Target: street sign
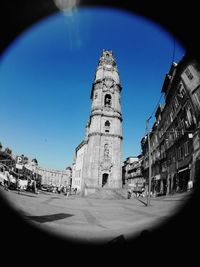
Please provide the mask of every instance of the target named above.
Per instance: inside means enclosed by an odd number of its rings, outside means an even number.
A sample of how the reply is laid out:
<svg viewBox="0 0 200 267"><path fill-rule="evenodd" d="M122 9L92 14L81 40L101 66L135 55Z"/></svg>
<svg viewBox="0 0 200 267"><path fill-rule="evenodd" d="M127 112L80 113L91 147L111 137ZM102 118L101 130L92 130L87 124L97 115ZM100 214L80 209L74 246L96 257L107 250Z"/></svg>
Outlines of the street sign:
<svg viewBox="0 0 200 267"><path fill-rule="evenodd" d="M17 159L17 163L19 163L19 164L23 162L23 160L21 156L18 156Z"/></svg>
<svg viewBox="0 0 200 267"><path fill-rule="evenodd" d="M16 168L19 169L23 169L23 165L21 164L16 163Z"/></svg>

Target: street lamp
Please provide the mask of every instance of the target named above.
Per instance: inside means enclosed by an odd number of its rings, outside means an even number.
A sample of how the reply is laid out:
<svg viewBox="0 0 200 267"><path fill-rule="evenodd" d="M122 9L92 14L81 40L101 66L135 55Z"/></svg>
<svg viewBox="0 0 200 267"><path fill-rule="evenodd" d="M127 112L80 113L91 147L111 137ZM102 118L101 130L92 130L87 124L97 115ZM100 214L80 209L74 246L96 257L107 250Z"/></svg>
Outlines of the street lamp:
<svg viewBox="0 0 200 267"><path fill-rule="evenodd" d="M151 118L150 116L149 118L146 122L147 135L148 139L148 146L149 162L149 176L148 189L147 202L147 206L151 205L150 204L151 190L151 151L150 138L149 129L148 124L149 126L149 121Z"/></svg>

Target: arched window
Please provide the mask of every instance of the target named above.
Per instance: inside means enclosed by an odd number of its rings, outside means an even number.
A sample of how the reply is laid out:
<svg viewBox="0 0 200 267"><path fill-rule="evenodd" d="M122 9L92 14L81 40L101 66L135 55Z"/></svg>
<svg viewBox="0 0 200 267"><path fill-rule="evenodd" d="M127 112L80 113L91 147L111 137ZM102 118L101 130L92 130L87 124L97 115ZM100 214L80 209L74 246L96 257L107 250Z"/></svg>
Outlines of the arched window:
<svg viewBox="0 0 200 267"><path fill-rule="evenodd" d="M105 95L104 104L106 106L111 107L111 95L107 94Z"/></svg>

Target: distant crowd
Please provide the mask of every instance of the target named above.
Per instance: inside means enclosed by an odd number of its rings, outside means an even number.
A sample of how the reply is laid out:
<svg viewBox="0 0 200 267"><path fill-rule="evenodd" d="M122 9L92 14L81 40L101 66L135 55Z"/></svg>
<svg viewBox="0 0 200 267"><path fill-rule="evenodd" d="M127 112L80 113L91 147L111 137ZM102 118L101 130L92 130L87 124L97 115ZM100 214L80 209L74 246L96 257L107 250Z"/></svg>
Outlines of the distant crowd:
<svg viewBox="0 0 200 267"><path fill-rule="evenodd" d="M71 188L70 184L69 186L60 185L58 186L51 184L49 185L47 184L41 186L41 190L44 191L55 193L61 194L61 193L68 196L72 194L76 194L77 192L77 188Z"/></svg>
<svg viewBox="0 0 200 267"><path fill-rule="evenodd" d="M62 185L56 186L52 184L48 185L41 185L41 183L33 176L18 175L10 170L5 168L6 167L2 166L0 168L0 186L6 190L8 191L11 190L17 190L19 194L22 191L28 191L37 194L39 193L39 190L44 191L61 194L61 193L67 196L67 197L72 194L76 194L77 192L77 188L71 188L71 186L64 186Z"/></svg>
<svg viewBox="0 0 200 267"><path fill-rule="evenodd" d="M35 192L33 193L38 193L38 184L35 178L34 180L33 177L26 177L23 175L14 175L14 172L5 168L6 167L1 167L0 170L0 186L4 188L4 189L8 191L11 190L18 190L18 192L25 190Z"/></svg>

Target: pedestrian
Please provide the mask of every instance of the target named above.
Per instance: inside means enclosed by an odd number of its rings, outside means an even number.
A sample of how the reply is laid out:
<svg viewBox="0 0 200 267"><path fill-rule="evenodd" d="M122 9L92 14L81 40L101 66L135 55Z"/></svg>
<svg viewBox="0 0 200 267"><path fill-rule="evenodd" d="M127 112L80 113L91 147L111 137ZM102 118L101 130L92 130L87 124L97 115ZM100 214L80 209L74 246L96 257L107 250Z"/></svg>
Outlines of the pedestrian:
<svg viewBox="0 0 200 267"><path fill-rule="evenodd" d="M127 192L127 198L130 199L132 194L130 188Z"/></svg>
<svg viewBox="0 0 200 267"><path fill-rule="evenodd" d="M18 192L19 195L21 190L20 180L18 176L16 179L16 188Z"/></svg>
<svg viewBox="0 0 200 267"><path fill-rule="evenodd" d="M66 196L68 199L70 192L70 188L68 186L66 192Z"/></svg>
<svg viewBox="0 0 200 267"><path fill-rule="evenodd" d="M63 190L63 194L66 195L66 187L64 185Z"/></svg>
<svg viewBox="0 0 200 267"><path fill-rule="evenodd" d="M57 188L57 191L59 195L61 192L61 187L60 184Z"/></svg>
<svg viewBox="0 0 200 267"><path fill-rule="evenodd" d="M74 190L75 196L77 192L77 188L75 188Z"/></svg>
<svg viewBox="0 0 200 267"><path fill-rule="evenodd" d="M36 183L35 178L32 183L33 187L33 191L36 195L38 193L37 190L37 188Z"/></svg>
<svg viewBox="0 0 200 267"><path fill-rule="evenodd" d="M8 191L9 191L9 173L10 172L6 171L5 171L4 175L5 173L4 178L4 189Z"/></svg>

